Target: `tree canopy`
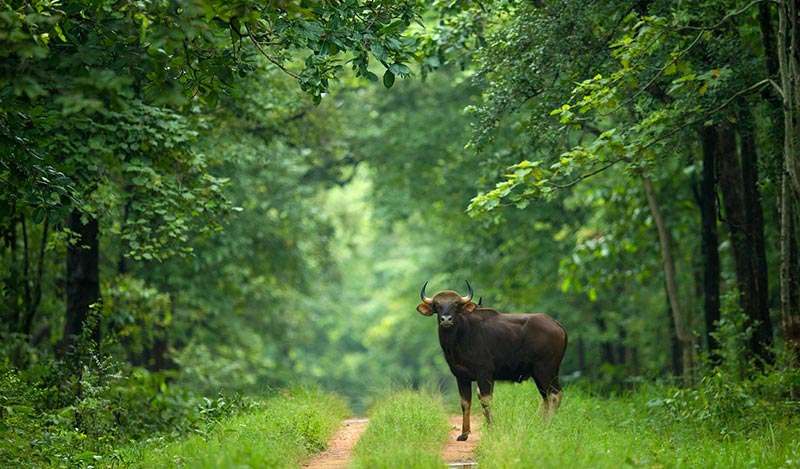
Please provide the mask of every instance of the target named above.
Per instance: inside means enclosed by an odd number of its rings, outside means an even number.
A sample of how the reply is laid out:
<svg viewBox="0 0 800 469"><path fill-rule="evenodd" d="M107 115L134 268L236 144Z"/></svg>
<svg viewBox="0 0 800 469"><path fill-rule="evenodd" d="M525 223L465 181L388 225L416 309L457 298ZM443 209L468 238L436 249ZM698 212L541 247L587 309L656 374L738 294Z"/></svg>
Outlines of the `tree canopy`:
<svg viewBox="0 0 800 469"><path fill-rule="evenodd" d="M483 303L503 311L547 312L567 326L571 341L561 373L569 380L618 387L649 378L673 379L687 388L714 374L744 379L773 375L794 396L800 339L798 243L799 30L797 1L532 1L197 1L0 1L0 226L2 233L0 415L29 407L44 417L17 422L32 434L58 420L65 431L98 436L91 451L106 451L115 444L98 437L116 421L127 419L131 440L174 428L191 413L190 397L254 391L295 383L315 383L346 395L361 410L389 385L452 387L432 323L413 311L425 280L431 291L461 288L468 279ZM126 405L138 396L163 404L163 415ZM36 457L50 458L41 444Z"/></svg>

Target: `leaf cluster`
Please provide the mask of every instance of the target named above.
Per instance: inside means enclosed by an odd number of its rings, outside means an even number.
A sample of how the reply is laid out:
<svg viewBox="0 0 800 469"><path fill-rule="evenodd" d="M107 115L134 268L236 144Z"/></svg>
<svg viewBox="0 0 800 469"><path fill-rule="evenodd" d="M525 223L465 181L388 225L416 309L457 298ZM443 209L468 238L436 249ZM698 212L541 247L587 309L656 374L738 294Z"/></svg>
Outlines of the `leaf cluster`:
<svg viewBox="0 0 800 469"><path fill-rule="evenodd" d="M376 82L380 79L370 68L370 56L384 66L383 85L389 89L397 78L411 75L409 63L413 61L416 38L405 33L411 24L418 21L422 3L418 0L406 0L397 2L349 1L325 1L308 4L304 2L291 2L263 5L253 2L238 2L245 12L229 18L233 33L250 39L262 55L290 75L298 79L302 89L312 95L315 104L319 104L323 94L327 93L333 80L344 71L344 66L349 65L356 75ZM290 71L292 62L300 50L305 57L300 73Z"/></svg>

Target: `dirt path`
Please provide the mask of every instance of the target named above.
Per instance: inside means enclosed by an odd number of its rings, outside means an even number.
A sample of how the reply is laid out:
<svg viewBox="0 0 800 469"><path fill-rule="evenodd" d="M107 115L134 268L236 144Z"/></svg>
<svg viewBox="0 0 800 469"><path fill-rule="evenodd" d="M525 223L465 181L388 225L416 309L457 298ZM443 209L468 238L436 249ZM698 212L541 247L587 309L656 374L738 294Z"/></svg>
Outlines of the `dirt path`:
<svg viewBox="0 0 800 469"><path fill-rule="evenodd" d="M338 431L328 442L328 449L317 455L303 464L303 467L314 469L346 469L350 461L352 449L367 427L369 419L359 418L343 421ZM475 449L480 438L480 431L481 419L473 417L471 421L472 432L467 441L457 441L456 437L460 434L461 422L461 415L453 415L450 419L452 425L450 433L442 455L445 462L449 467L477 467L475 460Z"/></svg>
<svg viewBox="0 0 800 469"><path fill-rule="evenodd" d="M328 441L328 449L319 454L307 462L302 466L314 469L343 469L347 467L351 457L352 449L360 437L366 429L368 424L368 419L361 418L344 420L339 429L333 437Z"/></svg>
<svg viewBox="0 0 800 469"><path fill-rule="evenodd" d="M443 451L443 459L447 466L452 467L477 467L475 452L478 443L481 437L481 425L483 419L473 415L470 420L471 432L466 441L457 441L456 438L461 434L461 415L454 415L450 417L452 427L447 442Z"/></svg>

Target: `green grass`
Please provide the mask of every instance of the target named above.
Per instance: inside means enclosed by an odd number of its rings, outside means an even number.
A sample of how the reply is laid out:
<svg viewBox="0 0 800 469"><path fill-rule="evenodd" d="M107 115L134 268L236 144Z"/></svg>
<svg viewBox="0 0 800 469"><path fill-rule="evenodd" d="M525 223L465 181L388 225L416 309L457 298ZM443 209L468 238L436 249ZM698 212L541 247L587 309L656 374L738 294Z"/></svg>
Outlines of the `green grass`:
<svg viewBox="0 0 800 469"><path fill-rule="evenodd" d="M141 468L277 468L298 467L302 459L323 449L328 439L348 412L346 406L341 399L320 392L299 389L269 398L257 404L253 410L222 421L204 435L196 435L160 446L151 445L135 447L121 455L121 466Z"/></svg>
<svg viewBox="0 0 800 469"><path fill-rule="evenodd" d="M387 396L378 402L370 413L370 422L368 428L355 447L352 468L440 468L445 465L441 457L441 450L447 438L449 426L448 419L440 399L431 393L406 390Z"/></svg>
<svg viewBox="0 0 800 469"><path fill-rule="evenodd" d="M496 468L539 467L612 468L628 467L687 468L800 467L800 420L797 416L797 409L787 412L766 402L754 405L745 401L720 403L714 399L730 399L731 395L701 395L655 387L620 397L603 398L575 388L566 389L560 413L549 422L545 422L537 415L538 397L532 385L500 384L495 391L493 425L485 428L478 450L480 466ZM742 412L741 408L750 408L752 414Z"/></svg>

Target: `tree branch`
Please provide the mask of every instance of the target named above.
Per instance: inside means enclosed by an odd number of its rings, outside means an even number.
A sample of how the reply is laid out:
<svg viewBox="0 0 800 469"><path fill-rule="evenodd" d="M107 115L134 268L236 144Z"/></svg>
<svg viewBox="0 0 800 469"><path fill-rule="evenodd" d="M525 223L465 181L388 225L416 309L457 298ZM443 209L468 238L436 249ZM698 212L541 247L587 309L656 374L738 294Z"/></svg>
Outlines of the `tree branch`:
<svg viewBox="0 0 800 469"><path fill-rule="evenodd" d="M779 86L770 79L765 79L756 83L745 89L741 90L730 97L720 105L708 111L703 113L697 118L687 121L670 132L646 144L642 148L647 148L654 144L659 142L674 135L680 131L710 117L728 106L736 99L746 94L756 91L765 85L770 84L782 95L783 95Z"/></svg>
<svg viewBox="0 0 800 469"><path fill-rule="evenodd" d="M275 65L282 71L292 77L296 79L301 79L300 75L290 71L281 63L276 59L269 55L262 47L258 41L255 37L251 29L249 24L245 23L245 27L247 31L249 37L251 41L256 47L262 55Z"/></svg>
<svg viewBox="0 0 800 469"><path fill-rule="evenodd" d="M591 172L581 175L577 178L565 184L551 184L551 187L558 189L565 189L576 185L580 182L604 171L612 167L617 163L622 161L618 159L610 162L604 166L601 167Z"/></svg>
<svg viewBox="0 0 800 469"><path fill-rule="evenodd" d="M676 28L677 31L688 30L695 30L704 31L708 30L715 29L730 19L734 17L744 13L748 10L753 6L760 3L778 3L774 0L753 0L742 8L728 14L715 24L708 26L689 26L689 25L677 27Z"/></svg>
<svg viewBox="0 0 800 469"><path fill-rule="evenodd" d="M756 83L745 89L741 90L730 97L720 105L703 114L698 118L688 121L683 125L679 126L674 130L665 135L646 144L642 148L647 148L661 141L674 135L680 131L697 123L703 120L725 108L736 99L741 96L755 91L768 84L775 88L778 93L782 95L781 88L772 80L767 78ZM584 174L573 180L564 184L551 184L551 187L558 189L563 189L571 187L582 181L602 172L623 160L619 159L611 162L591 172ZM592 128L587 128L587 130L598 135L600 129Z"/></svg>

